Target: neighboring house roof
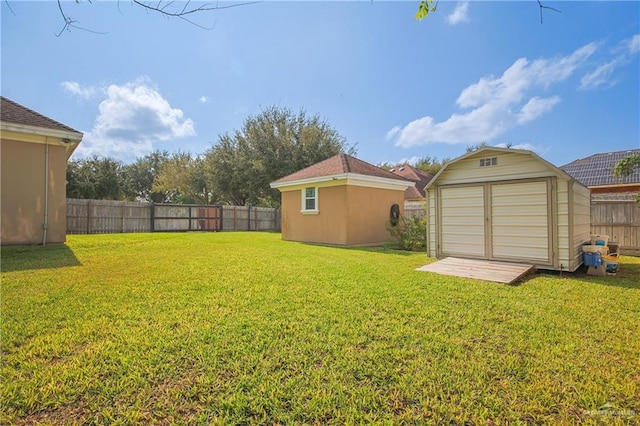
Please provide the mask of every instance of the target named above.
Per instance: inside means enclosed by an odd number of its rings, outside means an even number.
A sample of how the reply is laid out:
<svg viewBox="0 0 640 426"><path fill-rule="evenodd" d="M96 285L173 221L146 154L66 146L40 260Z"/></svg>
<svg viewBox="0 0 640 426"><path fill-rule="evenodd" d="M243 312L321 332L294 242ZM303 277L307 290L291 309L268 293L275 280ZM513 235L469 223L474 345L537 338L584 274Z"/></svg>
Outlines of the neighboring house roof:
<svg viewBox="0 0 640 426"><path fill-rule="evenodd" d="M405 178L416 183L413 187L409 187L405 192L405 199L416 199L425 198L425 193L424 188L433 177L432 173L425 172L408 164L402 164L396 166L390 170L392 173Z"/></svg>
<svg viewBox="0 0 640 426"><path fill-rule="evenodd" d="M636 167L630 176L616 178L613 173L613 169L620 160L634 153L640 153L640 149L595 154L585 158L577 160L562 166L560 168L588 187L609 186L616 186L632 184L640 184L640 167Z"/></svg>
<svg viewBox="0 0 640 426"><path fill-rule="evenodd" d="M72 128L34 111L0 95L0 121L8 123L13 123L22 125L69 132L80 133L80 132Z"/></svg>
<svg viewBox="0 0 640 426"><path fill-rule="evenodd" d="M323 177L351 174L406 181L407 180L390 172L346 154L342 153L281 178L273 182L274 184L306 180Z"/></svg>

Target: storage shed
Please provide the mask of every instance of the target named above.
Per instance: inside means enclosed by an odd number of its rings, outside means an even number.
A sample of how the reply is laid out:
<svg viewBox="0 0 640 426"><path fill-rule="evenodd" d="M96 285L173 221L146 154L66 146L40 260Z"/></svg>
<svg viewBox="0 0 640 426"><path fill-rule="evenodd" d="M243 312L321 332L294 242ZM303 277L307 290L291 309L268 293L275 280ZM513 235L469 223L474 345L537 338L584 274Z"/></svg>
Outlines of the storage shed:
<svg viewBox="0 0 640 426"><path fill-rule="evenodd" d="M388 240L389 236L386 226L389 221L392 205L398 215L403 215L404 191L414 183L385 170L346 154L340 154L272 182L270 186L281 191L282 201L282 238L286 240L346 246L379 245Z"/></svg>
<svg viewBox="0 0 640 426"><path fill-rule="evenodd" d="M590 240L590 190L560 169L530 151L490 147L471 152L446 164L426 186L428 223L427 232L427 248L429 257L440 258L449 256L533 264L540 269L575 271L582 263L581 245Z"/></svg>

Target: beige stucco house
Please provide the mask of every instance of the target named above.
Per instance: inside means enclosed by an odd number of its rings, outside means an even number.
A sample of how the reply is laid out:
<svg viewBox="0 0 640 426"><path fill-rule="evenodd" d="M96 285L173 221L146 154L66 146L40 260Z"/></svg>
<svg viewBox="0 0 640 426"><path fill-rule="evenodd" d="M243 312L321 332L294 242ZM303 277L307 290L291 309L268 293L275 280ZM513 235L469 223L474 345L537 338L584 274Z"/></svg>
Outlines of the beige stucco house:
<svg viewBox="0 0 640 426"><path fill-rule="evenodd" d="M6 245L63 243L66 238L66 167L67 161L83 137L82 133L40 114L4 97L0 97L0 148L1 198L0 202L1 228L0 244Z"/></svg>
<svg viewBox="0 0 640 426"><path fill-rule="evenodd" d="M403 212L404 191L414 183L382 169L346 154L339 154L321 162L272 182L270 187L280 189L282 197L282 238L286 240L346 246L380 245L387 241L389 236L386 226L390 219L391 206L397 206L400 216Z"/></svg>
<svg viewBox="0 0 640 426"><path fill-rule="evenodd" d="M526 263L533 264L542 269L573 271L582 264L582 245L590 239L590 192L588 188L562 170L530 151L490 147L469 153L446 164L426 186L428 223L427 232L427 252L430 257L441 258L449 256Z"/></svg>

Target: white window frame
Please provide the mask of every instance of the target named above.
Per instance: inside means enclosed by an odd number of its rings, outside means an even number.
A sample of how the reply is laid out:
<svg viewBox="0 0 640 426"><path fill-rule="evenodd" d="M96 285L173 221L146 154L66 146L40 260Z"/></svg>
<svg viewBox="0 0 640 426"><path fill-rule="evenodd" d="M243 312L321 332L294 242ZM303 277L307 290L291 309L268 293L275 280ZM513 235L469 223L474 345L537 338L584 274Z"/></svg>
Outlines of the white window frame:
<svg viewBox="0 0 640 426"><path fill-rule="evenodd" d="M306 214L319 214L318 205L319 201L318 192L318 186L314 187L306 187L301 190L301 213ZM315 207L314 209L306 209L306 201L313 198ZM314 189L314 197L307 197L305 192L309 189Z"/></svg>

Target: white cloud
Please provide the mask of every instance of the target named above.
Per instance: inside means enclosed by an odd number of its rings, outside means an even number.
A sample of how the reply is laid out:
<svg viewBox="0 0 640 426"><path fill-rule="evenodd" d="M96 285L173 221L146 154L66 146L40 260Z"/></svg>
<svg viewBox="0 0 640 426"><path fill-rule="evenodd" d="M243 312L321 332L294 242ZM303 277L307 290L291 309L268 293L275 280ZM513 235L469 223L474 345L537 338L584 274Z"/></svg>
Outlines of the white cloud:
<svg viewBox="0 0 640 426"><path fill-rule="evenodd" d="M622 43L626 45L631 55L636 54L640 52L640 34L637 34L628 39L623 41Z"/></svg>
<svg viewBox="0 0 640 426"><path fill-rule="evenodd" d="M451 14L447 16L447 20L450 25L455 25L461 22L465 22L469 21L468 12L469 1L463 1L463 2L459 2L454 10Z"/></svg>
<svg viewBox="0 0 640 426"><path fill-rule="evenodd" d="M531 62L525 58L518 59L499 77L490 76L482 78L475 83L462 90L456 102L462 111L453 113L448 119L438 122L431 116L422 117L409 123L399 130L391 129L390 133L396 137L396 145L403 147L433 143L468 144L491 140L518 125L531 121L552 109L561 99L556 96L541 98L530 93L546 89L553 84L566 80L597 50L599 44L589 43L566 56L547 59L538 59Z"/></svg>
<svg viewBox="0 0 640 426"><path fill-rule="evenodd" d="M399 126L394 126L393 128L388 131L386 135L386 139L389 140L393 138L401 129L401 127Z"/></svg>
<svg viewBox="0 0 640 426"><path fill-rule="evenodd" d="M523 124L534 120L545 113L551 110L560 100L559 96L555 96L548 98L533 97L522 107L517 119L517 124Z"/></svg>
<svg viewBox="0 0 640 426"><path fill-rule="evenodd" d="M96 119L92 130L85 134L83 142L78 149L78 156L97 155L111 156L126 161L145 155L153 151L155 142L164 142L195 135L194 124L192 120L184 117L184 113L179 109L172 107L155 86L148 78L141 78L137 80L121 85L111 85L105 89L106 98L99 104L99 113Z"/></svg>
<svg viewBox="0 0 640 426"><path fill-rule="evenodd" d="M100 89L93 86L84 86L77 82L73 81L67 81L60 83L64 90L83 99L90 99L100 93Z"/></svg>
<svg viewBox="0 0 640 426"><path fill-rule="evenodd" d="M592 71L587 73L582 77L579 89L584 90L593 90L603 87L607 88L613 86L618 82L614 76L614 72L620 67L629 63L640 50L640 33L627 39L621 41L616 49L614 49L615 56L611 59L599 65Z"/></svg>
<svg viewBox="0 0 640 426"><path fill-rule="evenodd" d="M209 100L208 97L207 97L203 95L199 98L199 102L205 104L203 103L208 103Z"/></svg>
<svg viewBox="0 0 640 426"><path fill-rule="evenodd" d="M611 76L620 63L620 61L616 59L601 65L591 72L584 75L581 80L579 88L582 90L592 90L605 85L612 85Z"/></svg>

